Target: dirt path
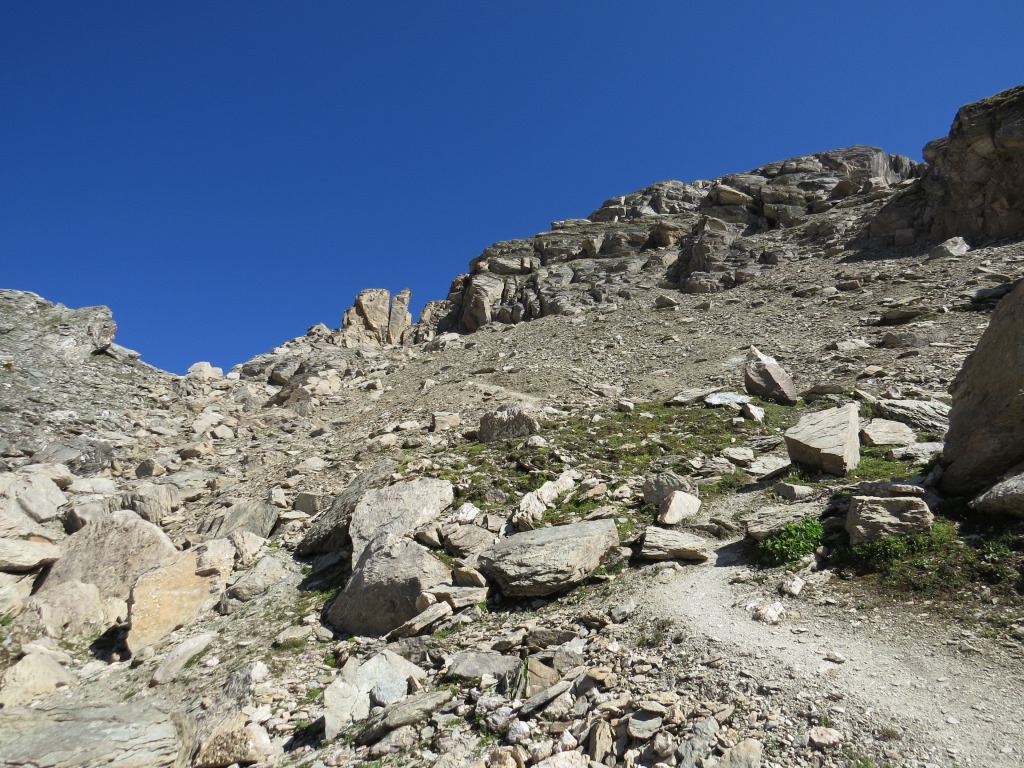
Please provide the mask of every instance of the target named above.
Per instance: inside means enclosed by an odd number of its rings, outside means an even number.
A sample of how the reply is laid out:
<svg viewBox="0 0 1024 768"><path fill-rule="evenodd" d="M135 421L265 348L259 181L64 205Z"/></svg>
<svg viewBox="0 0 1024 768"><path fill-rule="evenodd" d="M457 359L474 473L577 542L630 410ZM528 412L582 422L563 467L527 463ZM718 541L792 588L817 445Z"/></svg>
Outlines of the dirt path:
<svg viewBox="0 0 1024 768"><path fill-rule="evenodd" d="M649 608L652 616L669 617L695 635L710 639L724 654L740 658L764 679L793 679L805 688L803 692L823 713L832 710L839 727L852 720L877 735L893 728L905 734L891 745L904 759L913 756L926 764L996 768L1024 765L1024 664L994 644L968 640L911 615L879 616L838 606L824 597L829 587L808 588L799 599L786 599L787 614L777 626L754 621L747 606L754 602L763 605L777 598L763 585L730 582L749 566L736 544L723 546L707 565L684 568L670 581L651 588ZM847 660L838 664L825 657L838 653Z"/></svg>

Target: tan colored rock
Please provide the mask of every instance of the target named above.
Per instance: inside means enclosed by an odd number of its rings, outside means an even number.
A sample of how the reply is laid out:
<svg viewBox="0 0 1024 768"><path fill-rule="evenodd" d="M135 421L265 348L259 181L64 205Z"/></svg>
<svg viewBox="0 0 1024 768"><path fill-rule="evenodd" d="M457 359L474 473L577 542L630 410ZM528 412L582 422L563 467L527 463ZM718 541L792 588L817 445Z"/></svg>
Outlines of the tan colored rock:
<svg viewBox="0 0 1024 768"><path fill-rule="evenodd" d="M60 556L61 552L59 547L50 542L0 538L0 571L9 572L21 572L30 571L55 562Z"/></svg>
<svg viewBox="0 0 1024 768"><path fill-rule="evenodd" d="M858 407L852 403L844 406L808 414L801 418L797 425L789 429L784 435L788 453L792 461L823 470L831 474L842 476L858 466L860 458L858 434L859 430Z"/></svg>
<svg viewBox="0 0 1024 768"><path fill-rule="evenodd" d="M923 532L931 529L934 518L926 503L921 498L904 496L894 497L880 497L852 496L846 523L846 529L849 535L851 545L878 540L892 536Z"/></svg>
<svg viewBox="0 0 1024 768"><path fill-rule="evenodd" d="M104 599L114 597L125 601L139 574L177 558L178 552L166 534L156 526L142 519L135 512L124 510L114 513L70 536L63 544L64 554L52 567L46 581L37 595L42 598L59 585L72 581L95 584Z"/></svg>
<svg viewBox="0 0 1024 768"><path fill-rule="evenodd" d="M658 517L658 522L667 525L675 525L695 517L699 511L702 502L695 496L682 490L675 490L670 492L659 508Z"/></svg>
<svg viewBox="0 0 1024 768"><path fill-rule="evenodd" d="M651 526L646 529L640 555L641 559L652 560L665 560L674 559L700 561L709 560L710 544L707 540L695 535L682 531L662 529L656 526Z"/></svg>
<svg viewBox="0 0 1024 768"><path fill-rule="evenodd" d="M884 419L873 419L860 430L860 438L863 444L869 446L898 445L910 445L916 441L916 435L912 428L900 422Z"/></svg>
<svg viewBox="0 0 1024 768"><path fill-rule="evenodd" d="M0 707L10 708L24 705L63 686L73 685L77 683L77 678L70 672L64 669L52 656L42 653L30 653L5 671L0 679Z"/></svg>
<svg viewBox="0 0 1024 768"><path fill-rule="evenodd" d="M155 645L174 630L190 623L205 610L210 608L215 599L211 592L214 582L211 577L196 575L198 555L193 549L183 553L174 561L143 574L135 581L129 600L129 617L131 625L126 642L131 650L137 651L148 645Z"/></svg>

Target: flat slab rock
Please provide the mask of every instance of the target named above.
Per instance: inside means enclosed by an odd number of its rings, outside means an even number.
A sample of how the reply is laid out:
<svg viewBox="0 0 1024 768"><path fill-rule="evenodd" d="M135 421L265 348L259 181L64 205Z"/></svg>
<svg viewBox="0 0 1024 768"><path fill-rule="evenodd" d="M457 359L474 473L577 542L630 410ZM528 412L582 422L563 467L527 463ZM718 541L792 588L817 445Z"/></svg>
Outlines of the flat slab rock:
<svg viewBox="0 0 1024 768"><path fill-rule="evenodd" d="M562 591L586 579L598 566L603 555L618 544L617 530L612 520L596 520L534 530L508 537L480 554L479 567L507 596L543 596Z"/></svg>
<svg viewBox="0 0 1024 768"><path fill-rule="evenodd" d="M801 418L797 425L787 430L784 436L789 456L794 462L819 469L841 477L857 467L860 459L858 434L859 430L858 407L851 403L844 406L808 414Z"/></svg>
<svg viewBox="0 0 1024 768"><path fill-rule="evenodd" d="M186 756L182 754L177 730L169 715L142 701L121 704L92 704L83 707L17 708L0 710L0 766L15 768L178 768L187 764Z"/></svg>
<svg viewBox="0 0 1024 768"><path fill-rule="evenodd" d="M687 532L667 529L654 526L650 526L646 530L640 556L644 560L664 560L675 559L699 561L703 562L709 559L709 542L699 536Z"/></svg>
<svg viewBox="0 0 1024 768"><path fill-rule="evenodd" d="M785 526L786 524L800 520L808 516L817 516L818 512L814 505L806 504L802 505L796 504L764 507L743 517L743 521L746 525L747 533L753 540L758 542L762 541Z"/></svg>

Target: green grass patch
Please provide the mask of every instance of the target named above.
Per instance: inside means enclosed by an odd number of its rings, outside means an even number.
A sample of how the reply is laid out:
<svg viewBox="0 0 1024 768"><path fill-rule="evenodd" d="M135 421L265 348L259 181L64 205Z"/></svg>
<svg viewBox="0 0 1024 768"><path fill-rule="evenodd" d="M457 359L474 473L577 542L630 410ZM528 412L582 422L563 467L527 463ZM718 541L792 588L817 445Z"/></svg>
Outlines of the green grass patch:
<svg viewBox="0 0 1024 768"><path fill-rule="evenodd" d="M821 543L824 535L823 526L817 518L808 516L801 520L788 523L779 530L758 543L758 548L762 562L773 567L793 563L814 552Z"/></svg>

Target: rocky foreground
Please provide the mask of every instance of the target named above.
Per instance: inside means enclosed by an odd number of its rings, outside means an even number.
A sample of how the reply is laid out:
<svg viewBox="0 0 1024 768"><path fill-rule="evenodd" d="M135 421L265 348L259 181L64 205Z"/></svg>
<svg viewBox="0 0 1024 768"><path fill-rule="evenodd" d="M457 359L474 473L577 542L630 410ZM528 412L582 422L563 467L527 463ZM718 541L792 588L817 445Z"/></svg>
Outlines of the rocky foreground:
<svg viewBox="0 0 1024 768"><path fill-rule="evenodd" d="M24 292L0 292L0 765L9 766L564 766L1000 766L1024 764L1020 577L1024 507L1024 325L1022 179L1024 87L961 109L948 137L927 145L926 166L864 146L787 160L711 181L663 182L607 202L588 218L555 222L550 232L489 247L414 324L407 292L363 291L336 331L323 325L226 373L199 362L182 378L163 373L112 342L116 328L106 308L68 309Z"/></svg>

